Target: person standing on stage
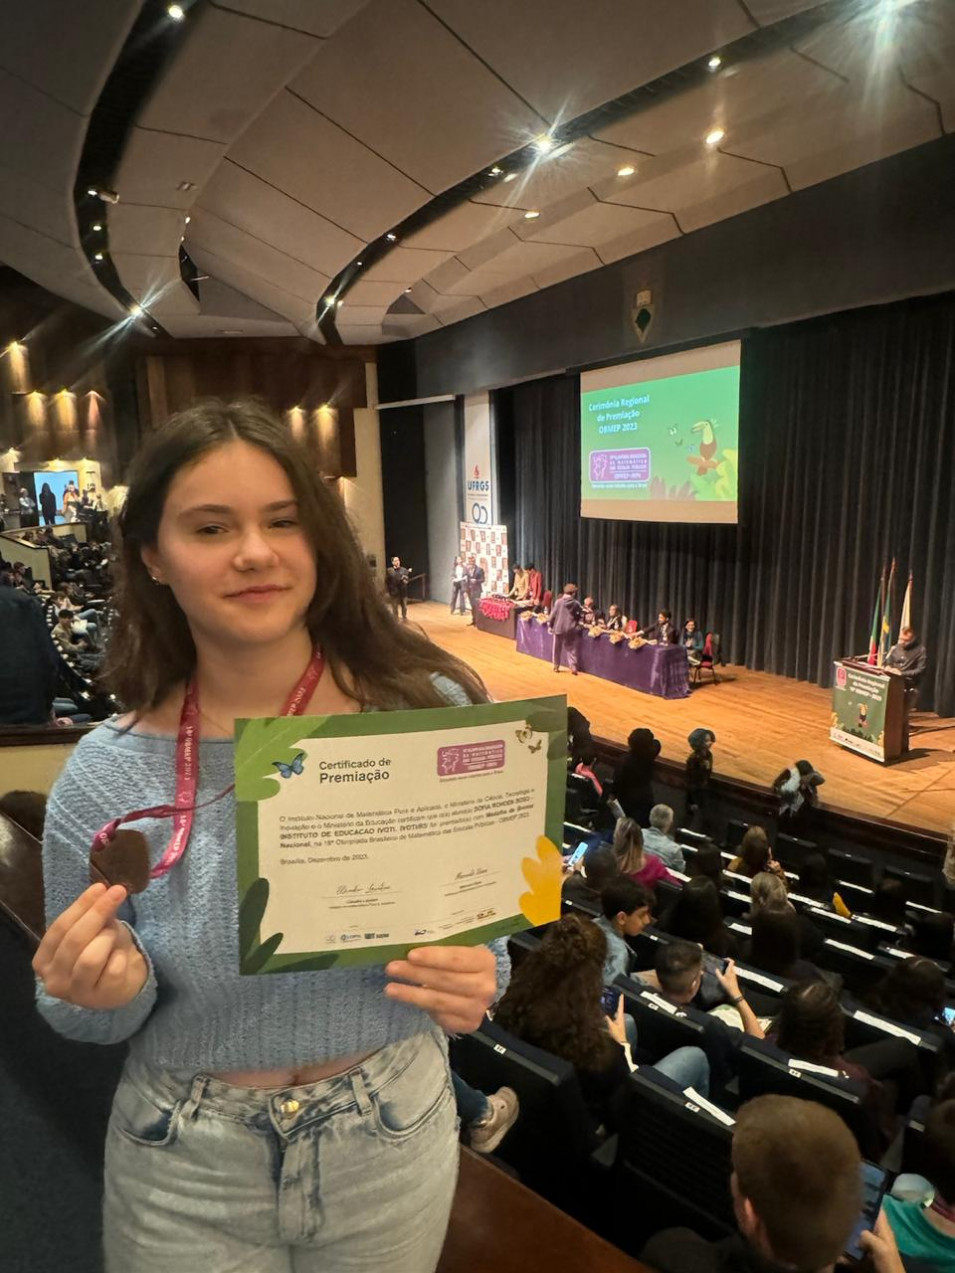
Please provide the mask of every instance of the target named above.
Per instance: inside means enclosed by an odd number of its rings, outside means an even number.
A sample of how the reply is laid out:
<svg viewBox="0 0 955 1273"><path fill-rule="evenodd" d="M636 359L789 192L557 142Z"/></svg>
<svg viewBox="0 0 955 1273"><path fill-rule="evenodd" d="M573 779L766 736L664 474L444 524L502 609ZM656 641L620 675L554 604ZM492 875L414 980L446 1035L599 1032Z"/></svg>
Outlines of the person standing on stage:
<svg viewBox="0 0 955 1273"><path fill-rule="evenodd" d="M885 660L884 666L898 672L903 678L905 689L903 726L903 750L907 752L909 748L909 715L917 706L919 694L919 686L927 664L927 652L910 626L901 629L898 643L892 647Z"/></svg>
<svg viewBox="0 0 955 1273"><path fill-rule="evenodd" d="M672 622L671 610L661 610L658 614L657 623L637 633L648 641L654 641L660 644L672 644L676 639L676 630Z"/></svg>
<svg viewBox="0 0 955 1273"><path fill-rule="evenodd" d="M394 617L398 618L399 606L401 611L401 618L402 622L407 622L407 590L410 577L410 569L402 566L399 556L394 556L386 574L386 588Z"/></svg>
<svg viewBox="0 0 955 1273"><path fill-rule="evenodd" d="M456 556L452 569L451 583L452 587L450 613L454 614L456 602L459 604L459 613L463 616L465 612L466 578L466 571L460 556Z"/></svg>
<svg viewBox="0 0 955 1273"><path fill-rule="evenodd" d="M485 575L483 568L477 564L475 556L471 554L467 558L466 579L466 588L471 610L471 626L475 624L475 615L481 598Z"/></svg>
<svg viewBox="0 0 955 1273"><path fill-rule="evenodd" d="M582 608L576 597L578 589L575 584L569 583L564 586L561 595L555 603L548 622L548 629L553 635L553 666L555 672L559 672L563 652L566 651L568 666L572 675L577 676L577 650L578 628L582 613Z"/></svg>

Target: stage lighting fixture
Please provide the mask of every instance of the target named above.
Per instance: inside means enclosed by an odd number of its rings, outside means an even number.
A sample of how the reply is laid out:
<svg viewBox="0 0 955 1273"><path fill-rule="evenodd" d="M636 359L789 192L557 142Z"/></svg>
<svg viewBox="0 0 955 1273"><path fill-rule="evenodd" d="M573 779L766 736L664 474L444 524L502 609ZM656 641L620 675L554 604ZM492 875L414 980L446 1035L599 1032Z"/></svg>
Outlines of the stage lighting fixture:
<svg viewBox="0 0 955 1273"><path fill-rule="evenodd" d="M98 252L94 254L94 260L97 262L102 262L105 258L104 252Z"/></svg>
<svg viewBox="0 0 955 1273"><path fill-rule="evenodd" d="M180 22L185 18L185 12L181 4L170 4L167 8L167 14L173 21Z"/></svg>
<svg viewBox="0 0 955 1273"><path fill-rule="evenodd" d="M136 303L135 303L129 307L129 313L131 317L136 318L141 317L144 313L142 306Z"/></svg>
<svg viewBox="0 0 955 1273"><path fill-rule="evenodd" d="M725 130L718 127L714 129L706 136L705 141L708 146L716 146L725 136Z"/></svg>
<svg viewBox="0 0 955 1273"><path fill-rule="evenodd" d="M709 70L714 72L719 69L722 64L722 58L718 55L713 54L709 59L707 65Z"/></svg>
<svg viewBox="0 0 955 1273"><path fill-rule="evenodd" d="M502 175L503 171L499 166L493 166L489 173L490 177L498 177Z"/></svg>
<svg viewBox="0 0 955 1273"><path fill-rule="evenodd" d="M534 141L535 147L540 154L547 154L551 152L557 144L555 139L551 134L547 133L537 137Z"/></svg>
<svg viewBox="0 0 955 1273"><path fill-rule="evenodd" d="M635 171L635 167L629 164L623 166L617 170L617 177L628 177L634 175Z"/></svg>
<svg viewBox="0 0 955 1273"><path fill-rule="evenodd" d="M385 235L387 241L393 243L397 241L397 235L393 233L390 232Z"/></svg>
<svg viewBox="0 0 955 1273"><path fill-rule="evenodd" d="M516 179L517 173L513 172L509 172L504 176L503 181L507 183L511 182Z"/></svg>
<svg viewBox="0 0 955 1273"><path fill-rule="evenodd" d="M95 232L101 232L103 228L102 223L94 223L91 228Z"/></svg>
<svg viewBox="0 0 955 1273"><path fill-rule="evenodd" d="M531 220L539 218L540 214L539 210L529 210L524 213L524 219Z"/></svg>

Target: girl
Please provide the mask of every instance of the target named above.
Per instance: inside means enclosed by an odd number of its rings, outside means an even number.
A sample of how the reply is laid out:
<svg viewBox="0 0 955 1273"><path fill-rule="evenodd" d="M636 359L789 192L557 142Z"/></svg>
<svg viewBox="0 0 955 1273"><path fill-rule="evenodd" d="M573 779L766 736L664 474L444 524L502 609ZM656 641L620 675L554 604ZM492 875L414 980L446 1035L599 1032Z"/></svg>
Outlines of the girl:
<svg viewBox="0 0 955 1273"><path fill-rule="evenodd" d="M35 957L41 1014L65 1036L102 1043L130 1040L130 1055L114 1101L106 1145L104 1234L106 1273L167 1273L180 1268L290 1273L342 1268L420 1273L438 1262L455 1184L457 1142L443 1031L473 1031L495 995L494 957L487 948L433 947L381 967L257 977L238 975L232 740L235 719L301 711L318 714L476 702L487 697L474 673L387 614L340 505L306 452L262 405L210 402L186 410L153 436L133 465L120 528L123 558L109 668L112 687L130 713L95 730L80 742L51 795L43 849L49 929ZM88 846L110 818L173 803L188 810L185 854L168 869L169 821L138 816L134 824L148 839L153 875L146 890L130 899L122 887L86 886ZM183 796L186 745L198 736L198 788L191 800Z"/></svg>
<svg viewBox="0 0 955 1273"><path fill-rule="evenodd" d="M662 880L675 884L679 882L671 875L659 857L644 852L642 829L632 818L620 818L616 824L613 841L613 852L617 861L619 871L646 888L653 890L658 881Z"/></svg>

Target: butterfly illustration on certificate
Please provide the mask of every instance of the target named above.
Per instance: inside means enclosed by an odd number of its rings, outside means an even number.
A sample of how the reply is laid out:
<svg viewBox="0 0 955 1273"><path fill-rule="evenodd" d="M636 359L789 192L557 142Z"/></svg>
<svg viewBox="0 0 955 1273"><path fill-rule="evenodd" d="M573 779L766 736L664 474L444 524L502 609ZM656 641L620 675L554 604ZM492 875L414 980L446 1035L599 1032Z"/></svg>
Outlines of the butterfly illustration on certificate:
<svg viewBox="0 0 955 1273"><path fill-rule="evenodd" d="M291 762L287 764L277 760L272 762L273 766L277 769L282 779L289 779L294 775L299 775L303 773L304 765L305 753L300 750Z"/></svg>

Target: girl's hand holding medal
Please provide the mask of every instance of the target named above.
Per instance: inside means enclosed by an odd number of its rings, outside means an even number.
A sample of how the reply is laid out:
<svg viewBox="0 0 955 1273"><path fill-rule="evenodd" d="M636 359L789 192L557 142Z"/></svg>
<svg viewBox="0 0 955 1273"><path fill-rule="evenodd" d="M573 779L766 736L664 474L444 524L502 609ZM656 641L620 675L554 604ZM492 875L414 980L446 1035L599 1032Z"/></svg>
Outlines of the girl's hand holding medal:
<svg viewBox="0 0 955 1273"><path fill-rule="evenodd" d="M148 965L132 939L129 928L116 919L116 912L127 899L127 890L121 886L106 887L98 882L89 888L49 926L34 957L32 966L50 996L89 1009L115 1009L130 1003L141 991L148 978Z"/></svg>

